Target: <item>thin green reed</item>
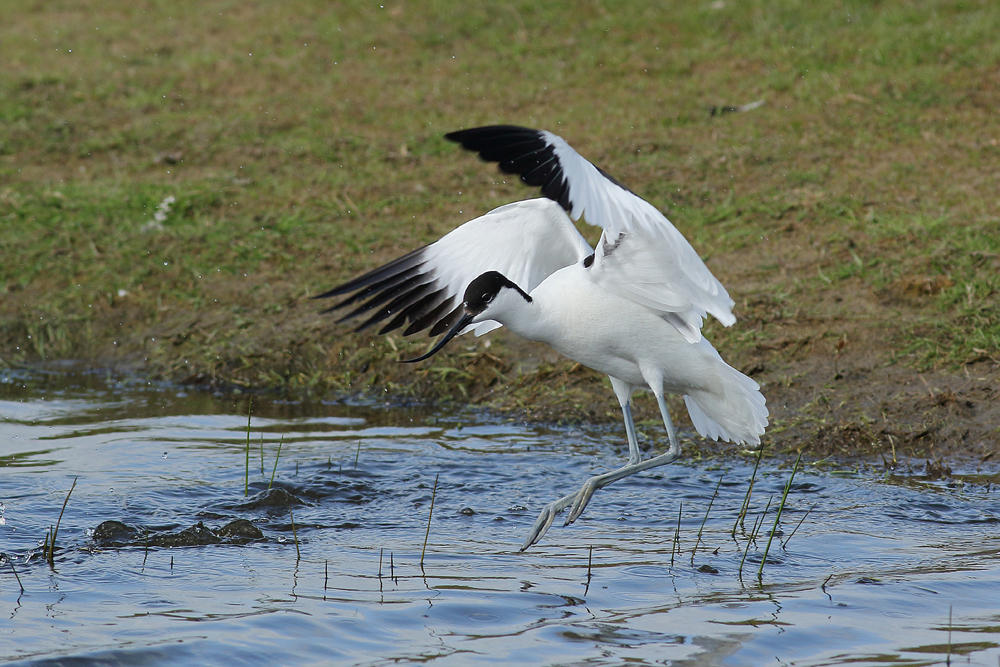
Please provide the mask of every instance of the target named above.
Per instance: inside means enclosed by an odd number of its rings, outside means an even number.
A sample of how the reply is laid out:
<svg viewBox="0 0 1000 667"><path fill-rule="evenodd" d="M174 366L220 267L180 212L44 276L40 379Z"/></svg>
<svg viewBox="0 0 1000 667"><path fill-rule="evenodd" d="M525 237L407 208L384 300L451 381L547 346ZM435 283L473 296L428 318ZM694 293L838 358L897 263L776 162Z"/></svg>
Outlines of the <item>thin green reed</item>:
<svg viewBox="0 0 1000 667"><path fill-rule="evenodd" d="M762 573L773 538L778 526L784 506L802 455L800 452L793 467L793 469L788 481L785 486L780 504L776 513L775 521L766 546L763 558L762 557L758 573L758 581L762 577Z"/></svg>
<svg viewBox="0 0 1000 667"><path fill-rule="evenodd" d="M246 458L245 481L245 489L244 496L248 497L249 472L250 450L250 434L252 405L252 396L251 394L248 406L248 417L246 433Z"/></svg>
<svg viewBox="0 0 1000 667"><path fill-rule="evenodd" d="M283 433L279 440L279 445L276 456L269 483L267 489L269 492L272 487L280 455L283 442Z"/></svg>
<svg viewBox="0 0 1000 667"><path fill-rule="evenodd" d="M756 477L763 453L763 446L761 446L758 452L754 468L747 492L744 499L743 504L735 522L731 534L735 538L737 527L741 525L749 508L750 500Z"/></svg>
<svg viewBox="0 0 1000 667"><path fill-rule="evenodd" d="M697 536L696 543L692 551L691 558L691 564L693 564L696 551L700 543L704 528L706 522L715 499L724 477L724 475L720 477L707 509Z"/></svg>

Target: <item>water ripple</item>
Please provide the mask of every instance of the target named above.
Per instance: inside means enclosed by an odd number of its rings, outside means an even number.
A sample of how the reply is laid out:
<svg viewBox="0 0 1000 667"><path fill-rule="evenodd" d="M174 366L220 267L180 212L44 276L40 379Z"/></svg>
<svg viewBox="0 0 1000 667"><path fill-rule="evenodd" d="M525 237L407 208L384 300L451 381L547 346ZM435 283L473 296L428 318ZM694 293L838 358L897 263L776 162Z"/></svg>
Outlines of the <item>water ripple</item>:
<svg viewBox="0 0 1000 667"><path fill-rule="evenodd" d="M945 481L910 475L802 469L797 474L760 578L758 572L789 470L763 462L744 521L738 524L754 459L690 462L659 469L600 491L579 521L571 527L554 526L540 546L520 555L519 544L543 504L623 462L622 435L614 428L541 429L472 412L444 415L372 405L254 401L248 456L245 399L217 398L92 376L38 377L20 371L15 381L0 381L0 485L3 501L0 552L0 660L19 665L260 664L590 664L759 665L778 661L806 665L943 663L949 650L967 664L995 665L1000 654L1000 545L994 471L959 471ZM75 477L79 479L60 524L53 570L43 561L42 546Z"/></svg>

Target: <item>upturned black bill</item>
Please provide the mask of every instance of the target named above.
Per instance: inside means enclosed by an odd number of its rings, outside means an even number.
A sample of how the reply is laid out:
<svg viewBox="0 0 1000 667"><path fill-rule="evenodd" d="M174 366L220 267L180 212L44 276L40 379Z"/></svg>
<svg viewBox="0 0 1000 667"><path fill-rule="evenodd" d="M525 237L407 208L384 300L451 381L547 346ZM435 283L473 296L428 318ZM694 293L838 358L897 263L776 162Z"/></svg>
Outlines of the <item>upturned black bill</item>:
<svg viewBox="0 0 1000 667"><path fill-rule="evenodd" d="M422 361L428 359L442 349L446 344L469 324L476 315L466 313L436 345L428 352L416 358L399 361L402 363L413 363Z"/></svg>

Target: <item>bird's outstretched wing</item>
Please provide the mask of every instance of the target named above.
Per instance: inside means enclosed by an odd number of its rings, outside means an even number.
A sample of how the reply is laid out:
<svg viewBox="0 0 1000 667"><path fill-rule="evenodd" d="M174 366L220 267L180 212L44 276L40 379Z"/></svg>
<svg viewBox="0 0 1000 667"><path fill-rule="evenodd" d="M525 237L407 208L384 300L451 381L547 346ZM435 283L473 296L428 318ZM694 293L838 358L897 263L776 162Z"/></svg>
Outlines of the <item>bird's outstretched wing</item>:
<svg viewBox="0 0 1000 667"><path fill-rule="evenodd" d="M590 255L592 250L560 207L547 199L533 199L505 205L466 223L434 242L317 296L323 298L353 294L323 312L352 307L339 321L360 317L367 317L355 330L359 331L388 320L378 333L387 333L406 324L405 336L430 328L431 337L446 332L461 319L463 294L471 281L487 271L498 271L529 293L549 275ZM487 321L470 326L479 336L501 325L497 322Z"/></svg>
<svg viewBox="0 0 1000 667"><path fill-rule="evenodd" d="M547 131L511 126L489 126L448 133L446 137L479 154L483 160L498 162L502 172L518 174L526 184L540 187L545 196L557 202L576 220L583 216L587 222L604 229L594 260L594 278L607 288L654 310L676 325L692 343L699 340L702 319L708 312L727 327L736 322L731 310L734 302L688 242L660 211L581 156L560 137Z"/></svg>

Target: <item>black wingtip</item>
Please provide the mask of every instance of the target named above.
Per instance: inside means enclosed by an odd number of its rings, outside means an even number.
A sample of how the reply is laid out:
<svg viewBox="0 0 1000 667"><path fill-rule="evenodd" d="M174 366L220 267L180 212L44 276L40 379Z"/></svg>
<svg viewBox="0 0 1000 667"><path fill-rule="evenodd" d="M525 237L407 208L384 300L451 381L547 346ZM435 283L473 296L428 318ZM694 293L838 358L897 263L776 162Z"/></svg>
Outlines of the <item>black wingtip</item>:
<svg viewBox="0 0 1000 667"><path fill-rule="evenodd" d="M427 265L426 251L431 246L424 246L352 280L310 298L317 299L349 295L331 306L321 310L322 315L353 306L350 310L338 319L338 324L367 313L367 319L353 330L358 332L385 320L391 318L390 322L381 329L380 333L385 333L409 323L404 335L410 335L433 325L441 324L447 328L454 320L450 319L442 324L442 315L453 306L453 297L449 297L445 288L434 289L437 284L435 267Z"/></svg>
<svg viewBox="0 0 1000 667"><path fill-rule="evenodd" d="M406 272L419 267L426 261L425 254L430 245L426 245L400 257L352 280L309 298L314 299L323 299L346 294L367 287L375 285L377 292L379 283L385 283L396 277L406 274Z"/></svg>
<svg viewBox="0 0 1000 667"><path fill-rule="evenodd" d="M460 144L467 149L478 153L482 160L497 163L501 171L519 175L524 183L531 186L540 186L544 196L558 203L569 213L573 208L569 183L564 174L563 167L555 153L555 149L543 131L514 125L493 125L460 130L446 134L445 138ZM628 192L636 194L601 168L593 165L601 175L610 182Z"/></svg>
<svg viewBox="0 0 1000 667"><path fill-rule="evenodd" d="M557 202L568 212L573 208L570 198L570 188L554 148L542 131L513 125L494 125L460 130L446 134L444 138L458 143L468 150L476 152L484 161L495 162L503 173L518 174L523 182L530 186L540 187L543 195Z"/></svg>
<svg viewBox="0 0 1000 667"><path fill-rule="evenodd" d="M490 125L454 131L444 135L446 139L460 144L466 149L479 152L501 143L506 144L530 141L544 141L540 130L512 125ZM490 161L499 161L494 158L484 158Z"/></svg>

